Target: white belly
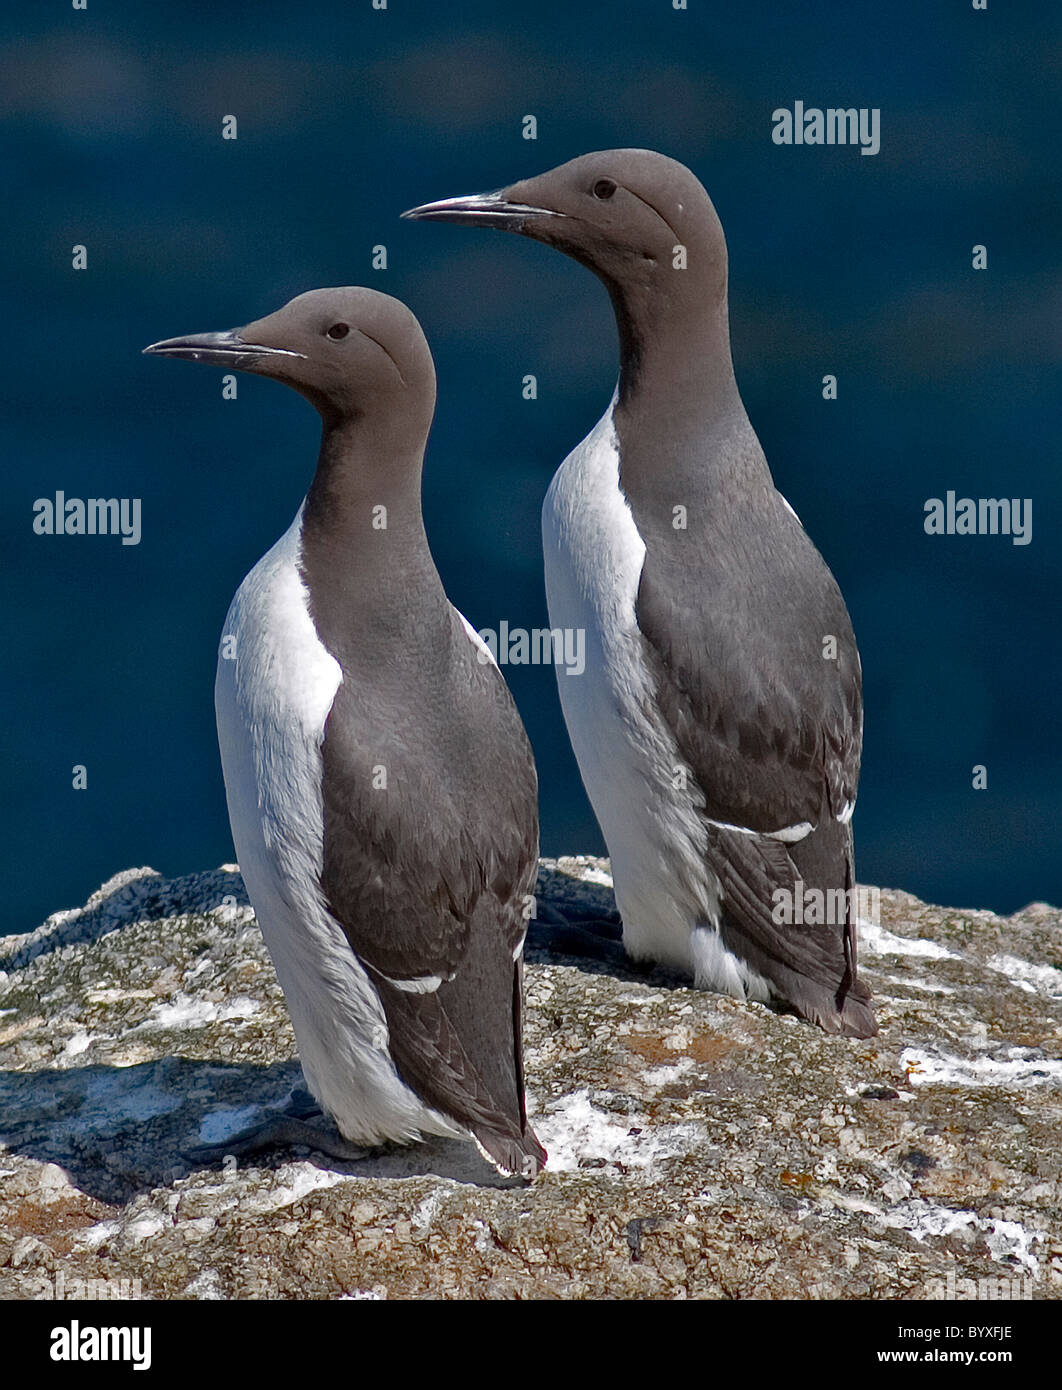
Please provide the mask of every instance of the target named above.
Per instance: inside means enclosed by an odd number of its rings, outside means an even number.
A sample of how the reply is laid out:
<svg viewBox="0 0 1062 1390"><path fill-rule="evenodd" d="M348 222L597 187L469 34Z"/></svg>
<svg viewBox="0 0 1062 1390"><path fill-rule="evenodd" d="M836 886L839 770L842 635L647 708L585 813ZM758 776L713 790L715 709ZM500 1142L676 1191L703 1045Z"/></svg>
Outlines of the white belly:
<svg viewBox="0 0 1062 1390"><path fill-rule="evenodd" d="M543 543L550 626L585 630L586 668L577 676L558 664L556 671L563 713L585 786L609 850L617 903L623 919L624 944L632 956L664 962L693 975L698 985L766 1000L769 988L724 947L718 936L720 887L705 861L706 835L700 813L704 800L668 729L658 714L634 607L646 548L619 484L619 460L611 408L556 472L543 507Z"/></svg>
<svg viewBox="0 0 1062 1390"><path fill-rule="evenodd" d="M215 706L231 828L241 872L289 1008L308 1087L348 1139L365 1143L416 1138L422 1132L457 1135L464 1132L422 1104L398 1076L388 1052L388 1031L380 1000L341 930L327 910L319 886L323 849L320 748L326 719L342 677L338 663L319 641L307 608L307 595L298 568L302 510L290 528L241 583L227 616L217 668Z"/></svg>

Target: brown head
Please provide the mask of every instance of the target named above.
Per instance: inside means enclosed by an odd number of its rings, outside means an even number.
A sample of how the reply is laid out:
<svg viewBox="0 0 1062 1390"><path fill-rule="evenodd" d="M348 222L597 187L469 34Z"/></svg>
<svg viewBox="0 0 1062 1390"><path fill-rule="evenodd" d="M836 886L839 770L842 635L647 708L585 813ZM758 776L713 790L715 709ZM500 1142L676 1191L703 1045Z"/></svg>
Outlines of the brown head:
<svg viewBox="0 0 1062 1390"><path fill-rule="evenodd" d="M274 378L292 387L314 404L328 427L367 417L397 415L427 435L435 402L435 373L427 342L413 313L396 299L365 287L314 289L295 298L278 311L238 329L162 340L144 349L147 354L195 361Z"/></svg>
<svg viewBox="0 0 1062 1390"><path fill-rule="evenodd" d="M624 149L589 153L542 174L491 193L444 199L415 208L402 215L413 220L444 221L509 230L554 247L590 268L607 285L615 306L625 353L635 358L654 325L689 323L692 328L708 319L726 321L727 253L722 227L708 194L689 168L652 150Z"/></svg>

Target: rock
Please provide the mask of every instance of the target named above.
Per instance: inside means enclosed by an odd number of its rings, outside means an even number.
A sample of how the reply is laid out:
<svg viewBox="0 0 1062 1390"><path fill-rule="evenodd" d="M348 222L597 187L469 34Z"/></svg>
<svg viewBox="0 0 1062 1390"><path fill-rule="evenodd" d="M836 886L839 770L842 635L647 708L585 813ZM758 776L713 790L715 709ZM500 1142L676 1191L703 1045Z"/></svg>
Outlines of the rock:
<svg viewBox="0 0 1062 1390"><path fill-rule="evenodd" d="M182 1154L197 1144L223 1142L302 1082L285 1005L235 866L170 881L146 868L116 875L80 909L56 914L34 933L0 940L0 1297L296 1298L806 1298L1059 1297L1062 1293L1062 1162L1057 1141L1062 1110L1062 914L1039 903L1011 917L931 907L902 892L881 891L879 922L861 928L861 962L876 998L881 1034L865 1042L829 1037L791 1016L693 989L662 971L640 974L528 951L526 1041L529 1108L551 1159L532 1188L498 1178L467 1143L436 1141L341 1164L305 1151L275 1151L252 1163L191 1164ZM613 911L607 861L582 857L542 862L540 909L587 917Z"/></svg>

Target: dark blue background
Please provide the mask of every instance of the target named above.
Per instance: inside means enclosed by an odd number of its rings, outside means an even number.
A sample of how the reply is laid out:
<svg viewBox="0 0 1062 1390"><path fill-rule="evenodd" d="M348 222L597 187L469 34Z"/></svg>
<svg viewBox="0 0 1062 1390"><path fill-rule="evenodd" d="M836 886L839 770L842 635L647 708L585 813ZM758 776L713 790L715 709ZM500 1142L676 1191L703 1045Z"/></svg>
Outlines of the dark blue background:
<svg viewBox="0 0 1062 1390"><path fill-rule="evenodd" d="M242 325L310 287L361 282L403 298L420 317L437 359L440 402L424 480L427 527L449 595L476 626L545 624L538 514L550 474L606 407L616 370L615 332L604 288L578 265L520 238L396 220L412 203L500 186L597 147L652 146L689 163L712 193L731 244L731 327L739 384L777 480L837 575L852 612L865 670L866 744L856 829L859 877L951 903L1011 910L1033 898L1062 899L1058 702L1060 229L1057 142L1060 40L1056 6L950 3L690 3L687 13L662 0L607 4L396 1L281 4L91 0L85 13L57 3L24 8L2 48L4 125L3 702L7 930L25 930L132 863L176 874L232 858L211 710L216 639L238 580L289 523L312 473L319 427L308 405L276 384L241 378L237 403L222 401L220 373L141 358L140 347L162 336ZM602 849L566 738L550 668L507 669L539 761L545 852ZM923 502L947 492L1033 498L1033 542L924 535ZM881 107L881 152L773 145L771 111L800 99L807 105ZM34 535L31 504L59 489L71 496L142 497L143 542ZM371 270L371 247L387 244L389 270ZM989 270L971 270L973 244L988 246ZM221 117L238 116L239 140L221 140ZM821 378L838 375L839 400L822 401ZM73 244L88 246L89 269L71 270ZM526 372L538 375L539 400L520 397ZM75 763L88 765L88 790L71 790ZM524 114L537 115L538 141L520 138ZM988 765L988 790L970 787L976 763Z"/></svg>

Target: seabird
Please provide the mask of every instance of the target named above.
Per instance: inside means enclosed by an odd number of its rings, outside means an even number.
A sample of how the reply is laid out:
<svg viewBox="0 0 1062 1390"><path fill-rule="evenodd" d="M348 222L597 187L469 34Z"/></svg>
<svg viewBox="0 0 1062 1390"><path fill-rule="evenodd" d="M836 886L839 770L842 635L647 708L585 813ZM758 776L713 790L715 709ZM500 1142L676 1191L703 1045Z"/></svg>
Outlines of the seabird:
<svg viewBox="0 0 1062 1390"><path fill-rule="evenodd" d="M307 397L323 420L316 474L290 528L242 581L226 619L217 668L215 706L231 827L241 871L288 1004L309 1089L348 1142L367 1145L438 1135L471 1137L499 1171L534 1176L546 1159L525 1115L521 1041L522 953L537 872L537 780L529 742L506 684L485 645L447 598L429 549L421 512L421 469L435 402L434 363L418 321L403 303L367 288L312 290L243 329L175 338L150 345L144 352L273 377Z"/></svg>
<svg viewBox="0 0 1062 1390"><path fill-rule="evenodd" d="M868 988L857 976L852 813L856 799L862 736L861 667L849 616L834 577L774 483L735 383L729 340L726 243L713 203L690 169L653 151L594 152L496 192L429 202L404 216L511 230L563 251L599 275L612 298L620 339L619 384L605 415L556 472L542 510L545 571L551 626L586 629L587 663L581 678L558 675L563 711L583 779L610 853L625 948L636 959L660 961L693 975L696 984L738 997L785 1004L826 1030L861 1037L876 1033Z"/></svg>

